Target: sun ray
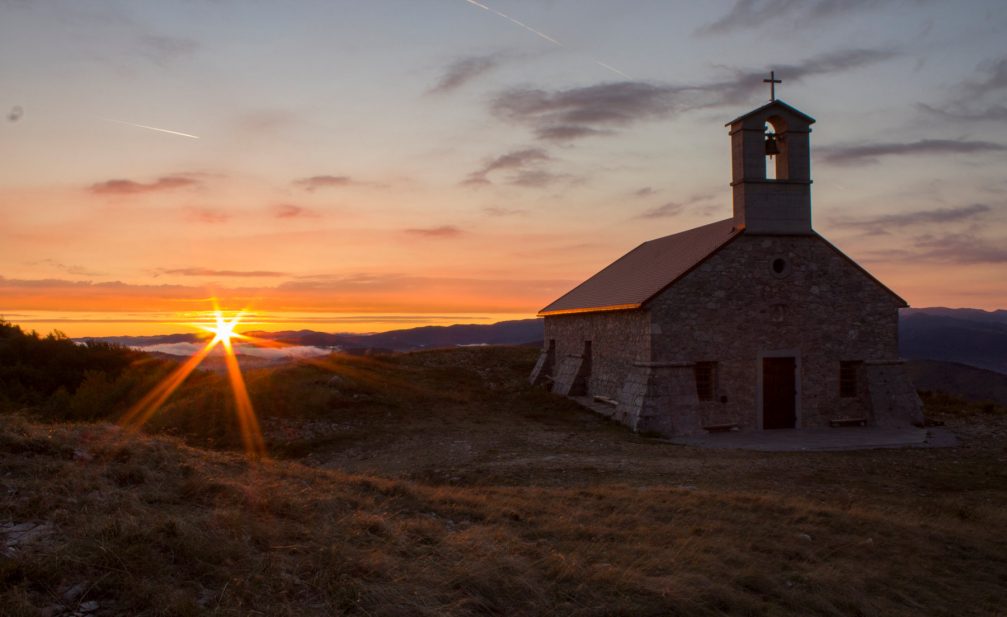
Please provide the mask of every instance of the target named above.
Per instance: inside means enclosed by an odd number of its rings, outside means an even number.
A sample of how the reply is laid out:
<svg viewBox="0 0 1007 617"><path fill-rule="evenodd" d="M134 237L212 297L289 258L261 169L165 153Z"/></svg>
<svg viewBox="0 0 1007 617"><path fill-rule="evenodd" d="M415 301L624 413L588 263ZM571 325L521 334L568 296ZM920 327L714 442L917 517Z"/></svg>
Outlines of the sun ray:
<svg viewBox="0 0 1007 617"><path fill-rule="evenodd" d="M223 343L225 350L225 361L231 386L235 401L237 417L245 451L248 456L262 459L265 455L265 447L262 433L243 378L237 358L229 339Z"/></svg>
<svg viewBox="0 0 1007 617"><path fill-rule="evenodd" d="M126 412L118 424L130 430L139 430L158 410L186 379L218 345L222 347L228 378L234 398L236 414L243 445L247 456L260 460L266 457L264 437L247 389L233 345L232 339L245 340L255 343L266 343L265 339L242 335L234 331L245 313L244 308L228 320L214 298L213 302L215 326L192 324L196 327L210 332L213 336L204 347L194 354L172 372Z"/></svg>
<svg viewBox="0 0 1007 617"><path fill-rule="evenodd" d="M134 430L138 429L149 420L170 396L211 352L216 343L210 342L176 369L137 403L126 412L119 422L121 426Z"/></svg>

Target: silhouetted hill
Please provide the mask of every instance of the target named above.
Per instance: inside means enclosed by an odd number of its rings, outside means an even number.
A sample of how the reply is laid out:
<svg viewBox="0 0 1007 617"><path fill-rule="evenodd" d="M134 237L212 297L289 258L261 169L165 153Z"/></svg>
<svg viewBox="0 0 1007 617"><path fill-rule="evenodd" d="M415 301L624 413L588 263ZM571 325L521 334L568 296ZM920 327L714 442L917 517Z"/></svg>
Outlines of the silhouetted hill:
<svg viewBox="0 0 1007 617"><path fill-rule="evenodd" d="M909 375L918 390L943 392L974 401L991 401L1007 406L1007 375L987 370L961 364L931 360L911 360L905 364Z"/></svg>
<svg viewBox="0 0 1007 617"><path fill-rule="evenodd" d="M325 347L338 346L343 349L360 348L379 348L397 351L488 344L521 344L543 339L543 322L540 318L499 322L490 325L463 324L447 326L428 326L370 334L328 334L307 330L275 332L253 332L255 336L294 345L305 345Z"/></svg>
<svg viewBox="0 0 1007 617"><path fill-rule="evenodd" d="M988 312L976 309L925 308L904 310L900 318L900 354L906 359L925 359L959 363L1007 374L1007 311L1001 310Z"/></svg>

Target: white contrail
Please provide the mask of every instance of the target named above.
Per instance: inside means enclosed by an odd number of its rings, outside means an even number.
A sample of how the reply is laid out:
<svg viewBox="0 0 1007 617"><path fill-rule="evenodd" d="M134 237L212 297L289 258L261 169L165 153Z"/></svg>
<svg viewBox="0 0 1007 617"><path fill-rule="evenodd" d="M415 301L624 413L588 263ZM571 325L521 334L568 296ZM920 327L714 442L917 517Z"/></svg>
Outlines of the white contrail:
<svg viewBox="0 0 1007 617"><path fill-rule="evenodd" d="M185 137L193 139L200 139L200 137L195 135L190 134L156 127L133 123L107 118L102 118L103 120L129 126L151 130L171 134Z"/></svg>
<svg viewBox="0 0 1007 617"><path fill-rule="evenodd" d="M624 77L628 79L632 79L632 77L624 72L614 67L599 60L594 60L598 65L612 72Z"/></svg>
<svg viewBox="0 0 1007 617"><path fill-rule="evenodd" d="M475 0L464 0L472 5L480 8L507 20L557 46L565 48L567 46L556 39L520 21ZM603 68L628 79L632 79L629 75L610 65L595 59L594 62Z"/></svg>
<svg viewBox="0 0 1007 617"><path fill-rule="evenodd" d="M465 0L466 2L483 9L507 20L525 29L550 42L558 46L565 47L562 43L546 34L531 27L524 23L505 14L491 8L474 0Z"/></svg>

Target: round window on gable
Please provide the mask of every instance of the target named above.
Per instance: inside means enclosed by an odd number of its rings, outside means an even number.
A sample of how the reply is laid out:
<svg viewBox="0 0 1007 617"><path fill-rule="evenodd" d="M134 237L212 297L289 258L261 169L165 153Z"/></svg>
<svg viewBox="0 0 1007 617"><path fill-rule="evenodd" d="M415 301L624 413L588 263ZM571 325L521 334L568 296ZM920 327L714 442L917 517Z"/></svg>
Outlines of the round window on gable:
<svg viewBox="0 0 1007 617"><path fill-rule="evenodd" d="M777 257L771 261L771 269L774 275L778 277L784 277L790 272L790 266L789 261L781 257Z"/></svg>

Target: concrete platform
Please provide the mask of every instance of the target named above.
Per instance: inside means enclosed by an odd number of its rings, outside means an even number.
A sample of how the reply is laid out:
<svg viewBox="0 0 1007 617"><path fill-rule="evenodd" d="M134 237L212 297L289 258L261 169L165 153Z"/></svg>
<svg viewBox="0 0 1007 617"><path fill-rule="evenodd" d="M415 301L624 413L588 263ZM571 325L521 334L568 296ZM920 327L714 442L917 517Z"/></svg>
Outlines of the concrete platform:
<svg viewBox="0 0 1007 617"><path fill-rule="evenodd" d="M675 444L706 448L736 449L778 452L819 451L836 451L915 447L954 447L958 445L957 438L947 428L922 428L891 429L871 427L837 427L839 428L785 429L754 431L735 431L669 439L664 441Z"/></svg>

